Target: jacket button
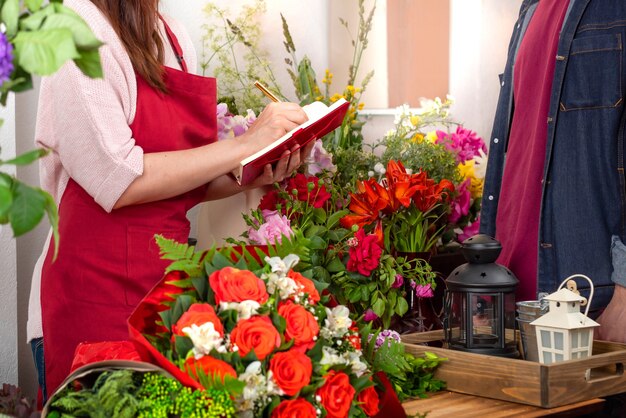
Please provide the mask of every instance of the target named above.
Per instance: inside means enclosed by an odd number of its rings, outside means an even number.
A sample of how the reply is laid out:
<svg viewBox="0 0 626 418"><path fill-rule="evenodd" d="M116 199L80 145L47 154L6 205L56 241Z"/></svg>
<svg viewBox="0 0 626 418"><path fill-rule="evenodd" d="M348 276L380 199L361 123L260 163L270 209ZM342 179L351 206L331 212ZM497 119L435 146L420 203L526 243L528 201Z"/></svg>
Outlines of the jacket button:
<svg viewBox="0 0 626 418"><path fill-rule="evenodd" d="M497 144L499 142L499 138L494 138L493 141L493 143Z"/></svg>
<svg viewBox="0 0 626 418"><path fill-rule="evenodd" d="M494 200L494 196L493 195L489 195L488 198L488 200L493 201Z"/></svg>

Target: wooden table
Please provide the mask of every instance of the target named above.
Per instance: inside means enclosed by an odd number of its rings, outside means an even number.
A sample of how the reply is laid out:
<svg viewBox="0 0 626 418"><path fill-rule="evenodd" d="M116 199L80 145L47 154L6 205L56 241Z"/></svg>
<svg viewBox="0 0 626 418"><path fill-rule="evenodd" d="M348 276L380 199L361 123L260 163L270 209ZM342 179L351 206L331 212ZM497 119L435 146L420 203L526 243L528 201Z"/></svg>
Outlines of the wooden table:
<svg viewBox="0 0 626 418"><path fill-rule="evenodd" d="M447 391L440 391L424 399L411 400L404 402L403 406L408 415L428 413L427 418L447 417L464 418L478 417L482 418L517 417L525 417L525 418L546 416L559 417L576 417L602 410L604 400L600 398L593 399L564 406L548 409L527 405Z"/></svg>

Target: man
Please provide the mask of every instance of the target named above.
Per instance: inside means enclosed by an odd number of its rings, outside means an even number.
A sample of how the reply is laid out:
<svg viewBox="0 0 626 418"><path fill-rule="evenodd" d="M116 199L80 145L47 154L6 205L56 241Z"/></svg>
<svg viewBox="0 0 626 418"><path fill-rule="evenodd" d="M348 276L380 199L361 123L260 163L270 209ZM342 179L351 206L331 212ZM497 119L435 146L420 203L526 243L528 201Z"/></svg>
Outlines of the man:
<svg viewBox="0 0 626 418"><path fill-rule="evenodd" d="M626 237L626 190L624 172L625 129L624 94L626 90L626 58L623 43L626 38L626 2L610 0L524 0L511 40L492 134L481 216L481 232L494 236L502 243L503 249L499 262L509 267L520 279L518 300L537 298L539 294L554 292L563 279L575 273L585 274L593 280L595 289L591 309L594 316L600 314L599 338L626 342L626 248L622 242ZM579 288L584 289L586 284L578 282Z"/></svg>

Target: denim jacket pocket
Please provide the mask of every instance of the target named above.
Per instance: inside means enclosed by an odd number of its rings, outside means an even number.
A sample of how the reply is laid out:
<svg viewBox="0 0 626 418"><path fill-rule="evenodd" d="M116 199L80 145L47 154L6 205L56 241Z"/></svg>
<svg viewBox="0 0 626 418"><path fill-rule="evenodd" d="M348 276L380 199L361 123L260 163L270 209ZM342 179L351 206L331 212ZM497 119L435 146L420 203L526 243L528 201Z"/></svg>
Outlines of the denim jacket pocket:
<svg viewBox="0 0 626 418"><path fill-rule="evenodd" d="M573 40L567 66L560 105L560 111L569 111L590 109L611 108L619 106L623 100L622 93L622 35L619 33L578 38Z"/></svg>

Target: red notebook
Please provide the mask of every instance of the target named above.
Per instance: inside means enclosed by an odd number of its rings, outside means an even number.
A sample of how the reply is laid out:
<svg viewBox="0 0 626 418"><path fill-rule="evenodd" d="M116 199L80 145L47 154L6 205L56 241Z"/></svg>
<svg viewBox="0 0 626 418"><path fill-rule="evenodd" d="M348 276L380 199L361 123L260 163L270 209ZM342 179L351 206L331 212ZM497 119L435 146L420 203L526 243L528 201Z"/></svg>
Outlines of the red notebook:
<svg viewBox="0 0 626 418"><path fill-rule="evenodd" d="M240 185L246 185L254 181L263 171L265 165L274 163L279 160L284 151L292 149L295 145L302 147L310 141L324 136L341 125L349 106L349 102L344 99L340 99L329 107L321 102L316 102L302 107L310 120L297 127L263 149L241 161L239 169L234 173L237 180Z"/></svg>

